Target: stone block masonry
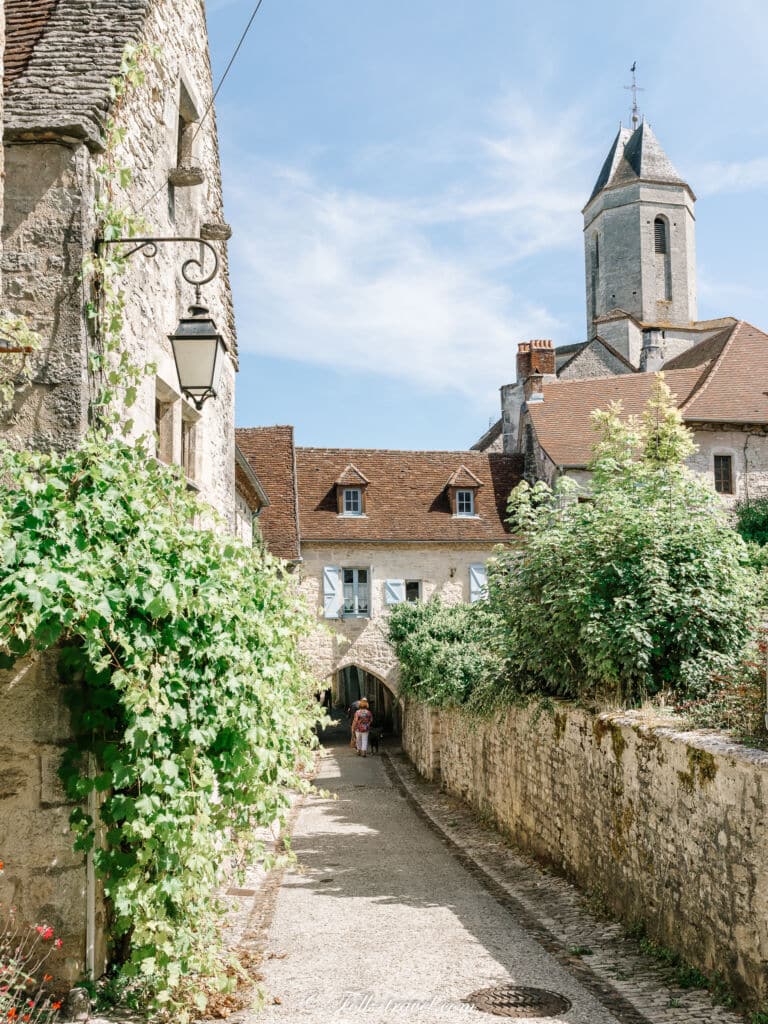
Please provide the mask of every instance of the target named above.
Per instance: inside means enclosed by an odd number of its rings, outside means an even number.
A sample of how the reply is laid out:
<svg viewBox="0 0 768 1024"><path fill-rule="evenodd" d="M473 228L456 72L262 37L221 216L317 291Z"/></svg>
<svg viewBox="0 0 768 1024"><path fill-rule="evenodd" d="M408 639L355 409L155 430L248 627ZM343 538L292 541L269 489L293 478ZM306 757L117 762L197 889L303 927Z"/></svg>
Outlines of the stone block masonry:
<svg viewBox="0 0 768 1024"><path fill-rule="evenodd" d="M403 747L421 773L496 822L517 846L596 895L626 924L641 924L651 939L674 950L707 975L721 975L743 1001L756 1007L768 1001L768 822L764 815L768 790L768 753L733 744L720 734L676 731L674 725L632 714L596 716L562 704L552 714L532 708L508 710L492 719L480 719L456 710L439 712L407 701L403 729Z"/></svg>

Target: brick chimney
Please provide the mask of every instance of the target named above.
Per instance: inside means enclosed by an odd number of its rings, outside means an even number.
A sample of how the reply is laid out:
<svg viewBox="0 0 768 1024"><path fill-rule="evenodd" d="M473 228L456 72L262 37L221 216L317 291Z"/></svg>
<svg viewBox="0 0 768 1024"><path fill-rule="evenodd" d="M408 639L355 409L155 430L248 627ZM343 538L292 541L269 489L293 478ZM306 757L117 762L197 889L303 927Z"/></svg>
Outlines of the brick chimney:
<svg viewBox="0 0 768 1024"><path fill-rule="evenodd" d="M555 377L555 351L551 340L541 339L536 339L518 344L517 365L517 381L523 384L525 400L539 401L543 400L543 388L545 377Z"/></svg>

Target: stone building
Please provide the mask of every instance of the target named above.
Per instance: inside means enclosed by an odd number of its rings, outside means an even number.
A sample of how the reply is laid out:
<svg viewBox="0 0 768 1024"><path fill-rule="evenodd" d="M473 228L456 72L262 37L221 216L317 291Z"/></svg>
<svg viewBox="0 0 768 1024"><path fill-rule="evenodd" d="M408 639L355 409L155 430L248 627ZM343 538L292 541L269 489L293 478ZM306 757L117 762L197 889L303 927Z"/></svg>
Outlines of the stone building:
<svg viewBox="0 0 768 1024"><path fill-rule="evenodd" d="M619 129L583 212L587 340L555 348L550 340L532 340L518 345L516 382L501 387L501 417L473 446L475 450L523 454L526 478L553 481L564 472L588 486L587 468L594 439L589 413L620 399L627 414L641 412L657 371L663 370L699 447L689 465L730 503L768 490L768 405L762 383L768 361L768 337L760 330L732 317L703 321L697 319L694 193L667 157L647 122L633 129Z"/></svg>
<svg viewBox="0 0 768 1024"><path fill-rule="evenodd" d="M132 174L118 190L119 203L145 218L148 236L224 239L221 181L203 0L6 0L4 131L3 308L25 317L42 338L42 348L30 358L28 381L17 388L14 408L0 420L0 440L42 450L75 446L86 431L95 384L88 372L89 327L85 306L89 296L79 271L96 244L94 206L102 191L98 170L103 157L105 119L111 108L110 81L119 71L124 47L131 42L146 48L144 83L129 90L116 116L124 138L114 158ZM105 962L104 911L91 861L73 852L67 804L56 772L69 736L69 721L58 679L55 652L48 652L0 675L0 713L6 726L0 745L0 855L5 863L0 902L16 905L20 919L49 921L63 939L63 958L55 968L65 980L101 973ZM143 249L125 263L125 341L137 363L157 366L143 381L133 410L133 435L156 435L156 457L179 465L193 488L220 513L225 528L248 534L250 519L266 499L256 477L242 459L237 468L234 435L234 388L237 354L225 245L214 240L222 271L202 292L227 349L214 396L199 409L182 394L168 337L195 295L179 274L183 260L201 256L199 242L160 245L154 259ZM238 475L239 513L236 509L236 471ZM213 265L207 252L205 272Z"/></svg>
<svg viewBox="0 0 768 1024"><path fill-rule="evenodd" d="M238 443L269 492L271 504L260 516L260 527L269 549L295 567L301 590L325 627L317 630L306 649L316 678L333 687L335 700L345 706L362 693L372 699L375 712L386 718L395 714L398 683L396 659L386 637L386 615L392 606L403 601L425 600L438 593L447 603L478 600L485 592L485 563L497 545L512 542L505 521L508 495L521 478L521 458L497 453L293 448L291 427L268 427L237 430Z"/></svg>
<svg viewBox="0 0 768 1024"><path fill-rule="evenodd" d="M75 446L87 427L95 383L88 374L87 357L92 341L85 312L86 288L80 276L82 261L95 248L94 206L103 191L97 170L103 158L103 126L110 104L110 79L118 72L126 43L145 44L145 84L129 91L117 119L126 136L114 159L131 172L131 179L118 193L116 202L144 218L151 236L221 238L225 233L215 115L206 111L212 94L204 7L200 0L94 0L85 7L79 0L6 0L7 34L5 77L5 214L3 228L3 305L16 315L24 315L43 338L43 349L32 357L31 382L18 391L14 412L0 424L0 436L37 449ZM125 341L136 363L155 363L158 371L145 379L132 412L134 436L157 433L157 457L181 465L191 482L234 527L234 380L238 361L225 245L215 241L223 270L204 290L203 297L227 346L215 397L199 410L181 394L169 337L194 297L194 289L180 277L181 262L201 255L198 243L162 244L153 259L145 248L125 263ZM213 266L206 252L206 272Z"/></svg>

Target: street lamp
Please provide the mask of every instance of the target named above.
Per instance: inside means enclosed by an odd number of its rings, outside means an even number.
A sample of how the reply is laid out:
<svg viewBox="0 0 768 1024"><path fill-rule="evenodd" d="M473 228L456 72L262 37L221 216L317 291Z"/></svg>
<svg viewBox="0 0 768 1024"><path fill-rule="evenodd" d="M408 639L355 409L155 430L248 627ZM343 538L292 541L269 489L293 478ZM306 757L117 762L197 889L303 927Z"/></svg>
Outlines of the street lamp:
<svg viewBox="0 0 768 1024"><path fill-rule="evenodd" d="M216 396L219 377L227 349L226 345L206 307L201 304L200 287L215 278L219 268L218 256L208 238L226 239L231 232L227 225L204 225L206 237L171 237L99 239L96 246L118 244L131 246L120 254L124 260L139 252L152 259L158 253L158 244L197 242L201 248L199 258L188 259L182 264L181 273L184 280L195 287L195 302L189 308L187 317L182 317L174 333L168 336L171 343L181 390L191 399L199 411L208 398ZM212 254L214 268L205 275L203 263L206 250ZM189 276L191 268L196 268L195 273L202 276Z"/></svg>
<svg viewBox="0 0 768 1024"><path fill-rule="evenodd" d="M227 349L222 336L217 332L215 323L209 314L209 310L201 304L198 289L195 304L189 307L188 316L181 319L175 332L169 336L172 347L181 389L194 403L199 411L207 399L216 396L219 377Z"/></svg>

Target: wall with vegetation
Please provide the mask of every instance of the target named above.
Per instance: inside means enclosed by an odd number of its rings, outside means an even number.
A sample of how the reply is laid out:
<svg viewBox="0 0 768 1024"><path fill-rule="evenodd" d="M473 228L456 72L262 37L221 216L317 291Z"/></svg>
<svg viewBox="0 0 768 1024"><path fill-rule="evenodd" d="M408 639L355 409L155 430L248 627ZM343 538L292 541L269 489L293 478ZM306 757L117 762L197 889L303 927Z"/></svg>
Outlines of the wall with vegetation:
<svg viewBox="0 0 768 1024"><path fill-rule="evenodd" d="M679 952L685 959L709 975L720 974L742 998L756 1005L768 997L768 818L768 753L728 742L721 734L675 731L674 725L632 713L595 715L561 704L553 713L540 711L537 705L500 711L492 718L479 718L460 710L438 710L408 700L403 731L403 746L422 774L440 780L445 789L491 817L517 845L602 899L609 909L627 923L642 925L650 938Z"/></svg>

